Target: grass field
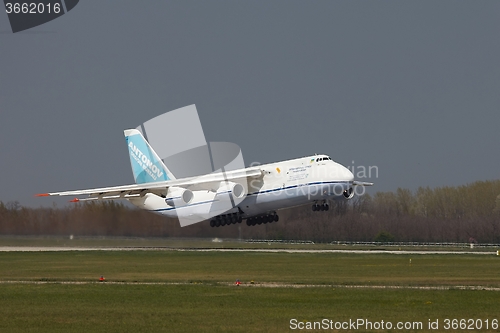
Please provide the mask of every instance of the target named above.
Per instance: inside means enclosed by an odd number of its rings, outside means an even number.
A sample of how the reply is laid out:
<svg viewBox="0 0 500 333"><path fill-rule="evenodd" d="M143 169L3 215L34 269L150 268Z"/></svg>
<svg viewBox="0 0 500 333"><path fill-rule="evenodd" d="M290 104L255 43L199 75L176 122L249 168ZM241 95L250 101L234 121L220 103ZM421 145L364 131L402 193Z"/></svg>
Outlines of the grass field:
<svg viewBox="0 0 500 333"><path fill-rule="evenodd" d="M423 255L283 253L143 251L99 251L83 252L0 252L0 332L279 332L290 331L290 319L313 322L326 318L335 321L367 319L373 322L422 322L423 330L427 330L428 320L439 320L439 329L434 331L446 332L444 322L445 318L490 320L500 319L500 291L476 290L456 290L457 285L500 287L500 258L493 255ZM449 287L449 290L389 289L370 289L370 285L379 286L414 286ZM312 284L322 286L298 288L279 286L281 284L300 286ZM239 278L245 286L237 287L232 284ZM481 331L500 332L499 328L486 330L483 323ZM367 285L363 288L346 288L341 286ZM100 275L105 275L107 282L97 282ZM279 287L261 287L270 283Z"/></svg>
<svg viewBox="0 0 500 333"><path fill-rule="evenodd" d="M279 332L290 331L290 320L294 318L300 321L319 321L325 318L337 321L345 321L363 318L373 321L390 321L394 323L401 321L421 322L427 325L429 318L433 321L437 319L443 324L444 318L476 318L492 320L499 317L498 293L483 291L461 291L371 290L367 289L359 290L324 288L245 288L201 285L183 286L105 285L14 285L2 286L2 296L0 300L0 332Z"/></svg>
<svg viewBox="0 0 500 333"><path fill-rule="evenodd" d="M109 281L176 282L231 283L238 279L244 282L276 282L294 284L349 284L396 285L476 285L500 287L500 258L493 255L403 255L377 254L282 253L236 252L121 251L95 251L85 252L72 251L68 252L0 252L0 280L79 281L96 281L101 274Z"/></svg>

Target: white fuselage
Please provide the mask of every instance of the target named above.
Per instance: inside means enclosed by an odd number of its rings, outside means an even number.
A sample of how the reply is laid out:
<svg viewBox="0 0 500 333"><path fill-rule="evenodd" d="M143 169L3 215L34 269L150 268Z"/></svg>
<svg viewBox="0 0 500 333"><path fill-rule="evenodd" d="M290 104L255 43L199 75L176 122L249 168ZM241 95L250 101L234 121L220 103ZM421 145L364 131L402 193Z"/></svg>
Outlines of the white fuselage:
<svg viewBox="0 0 500 333"><path fill-rule="evenodd" d="M245 196L238 200L223 200L220 192L205 189L193 190L194 195L191 202L181 205L170 205L165 198L149 192L144 197L128 199L136 206L172 217L184 217L209 218L216 215L237 212L244 218L257 216L282 209L331 199L350 198L350 189L352 189L353 175L349 169L333 161L327 155L314 155L302 158L258 166L263 172L263 176L258 178L249 178L245 180Z"/></svg>
<svg viewBox="0 0 500 333"><path fill-rule="evenodd" d="M327 155L315 155L291 160L245 168L240 150L229 145L217 146L225 152L238 151L236 157L226 164L220 161L216 164L211 158L212 165L225 165L214 172L198 176L177 179L146 139L140 129L125 129L124 134L128 149L135 184L124 185L38 194L37 196L74 196L73 202L97 200L128 200L137 207L178 219L182 227L210 219L210 227L216 227L239 223L246 219L247 226L252 226L279 221L278 210L313 203L312 211L327 211L329 207L328 201L338 199L345 200L353 198L355 188L374 185L371 183L355 181L352 173L345 167L333 161ZM183 173L187 175L190 164L196 162L195 155L190 156L183 165ZM88 197L77 198L84 195Z"/></svg>

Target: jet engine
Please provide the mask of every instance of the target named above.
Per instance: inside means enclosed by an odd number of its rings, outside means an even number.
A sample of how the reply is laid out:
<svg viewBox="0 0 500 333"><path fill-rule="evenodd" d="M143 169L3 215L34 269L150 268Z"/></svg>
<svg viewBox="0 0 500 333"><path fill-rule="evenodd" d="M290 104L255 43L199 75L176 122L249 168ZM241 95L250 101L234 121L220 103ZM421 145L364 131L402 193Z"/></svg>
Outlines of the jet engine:
<svg viewBox="0 0 500 333"><path fill-rule="evenodd" d="M227 200L226 194L231 194L234 199L239 199L243 198L246 194L246 192L245 188L241 184L233 182L225 182L227 183L222 183L218 190L217 190L215 198L219 200L223 200L225 199Z"/></svg>
<svg viewBox="0 0 500 333"><path fill-rule="evenodd" d="M351 187L348 189L343 191L343 195L345 199L349 200L349 199L353 198L354 194L354 191L352 187Z"/></svg>
<svg viewBox="0 0 500 333"><path fill-rule="evenodd" d="M185 205L190 203L193 199L194 195L192 191L188 189L177 187L169 187L165 201L168 205L172 206L176 206L176 207Z"/></svg>

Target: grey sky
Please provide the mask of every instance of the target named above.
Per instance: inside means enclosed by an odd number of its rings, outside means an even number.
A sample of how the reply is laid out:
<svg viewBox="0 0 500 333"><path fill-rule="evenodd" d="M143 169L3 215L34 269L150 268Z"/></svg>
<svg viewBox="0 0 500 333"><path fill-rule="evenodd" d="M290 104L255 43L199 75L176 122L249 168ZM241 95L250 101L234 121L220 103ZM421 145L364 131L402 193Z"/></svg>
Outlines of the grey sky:
<svg viewBox="0 0 500 333"><path fill-rule="evenodd" d="M6 14L0 13L0 201L17 200L28 206L52 205L53 199L33 198L34 193L127 184L134 182L122 129L133 128L164 112L196 103L207 141L230 141L241 147L246 164L256 161L266 163L323 152L344 165L377 165L380 175L371 193L405 187L460 185L479 180L498 179L500 162L498 132L500 121L500 2L496 1L183 1L112 1L82 0L71 12L44 25L16 34L11 33ZM165 132L165 140L177 141Z"/></svg>

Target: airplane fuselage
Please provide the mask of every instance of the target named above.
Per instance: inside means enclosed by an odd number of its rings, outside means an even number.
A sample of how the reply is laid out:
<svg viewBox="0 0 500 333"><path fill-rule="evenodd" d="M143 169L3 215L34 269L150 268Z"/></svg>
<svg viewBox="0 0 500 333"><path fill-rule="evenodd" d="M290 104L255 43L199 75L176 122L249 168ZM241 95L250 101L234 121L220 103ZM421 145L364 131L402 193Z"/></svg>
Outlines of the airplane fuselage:
<svg viewBox="0 0 500 333"><path fill-rule="evenodd" d="M328 200L345 200L353 198L355 186L370 186L374 183L354 181L354 177L350 170L335 162L325 155L316 155L285 161L243 168L243 160L240 151L231 162L213 164L215 160L211 161L212 165L225 165L215 172L187 178L176 178L146 139L140 129L125 129L124 134L128 149L135 184L58 192L42 193L36 196L76 196L71 202L99 200L128 200L137 207L178 219L182 227L209 219L212 228L241 222L245 219L248 226L279 221L278 210L313 203L312 208L315 211L329 210ZM185 168L194 162L186 161ZM225 145L224 152L232 147ZM77 198L84 195L88 197Z"/></svg>
<svg viewBox="0 0 500 333"><path fill-rule="evenodd" d="M349 199L352 195L352 188L353 174L345 167L333 161L327 155L315 155L307 157L257 166L263 171L263 176L258 178L248 178L245 182L245 196L238 204L212 190L193 190L193 199L187 204L173 204L163 197L149 192L144 197L128 199L136 206L174 218L181 216L185 218L192 216L198 218L210 218L217 214L218 210L222 214L237 214L245 219L275 212L281 209L308 204L312 202L321 202L331 199Z"/></svg>

